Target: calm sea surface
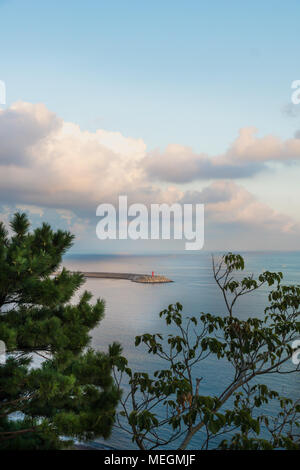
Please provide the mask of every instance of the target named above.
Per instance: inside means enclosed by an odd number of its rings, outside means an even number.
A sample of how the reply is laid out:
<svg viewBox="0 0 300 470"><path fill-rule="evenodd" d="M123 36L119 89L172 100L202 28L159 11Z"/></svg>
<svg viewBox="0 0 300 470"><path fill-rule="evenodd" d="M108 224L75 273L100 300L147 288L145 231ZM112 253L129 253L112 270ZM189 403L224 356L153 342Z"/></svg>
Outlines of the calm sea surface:
<svg viewBox="0 0 300 470"><path fill-rule="evenodd" d="M163 274L172 279L175 283L156 285L140 284L125 280L105 279L87 279L84 289L89 290L97 298L103 298L106 302L106 317L93 332L92 346L96 349L106 350L109 344L115 341L120 342L132 369L150 373L159 368L165 366L146 353L143 347L134 348L134 336L147 332L152 333L169 333L165 323L159 318L158 313L170 304L179 301L184 306L184 314L188 316L204 312L221 315L226 314L224 303L212 277L211 260L210 254L189 252L188 254L178 254L150 256L114 256L82 255L66 257L63 264L70 269L86 271L147 273ZM282 271L284 275L284 283L300 283L300 253L257 252L243 253L246 263L246 271L256 274L264 270ZM195 371L195 376L203 377L201 384L201 395L216 394L222 391L232 376L232 368L212 356ZM241 299L235 310L235 316L245 319L249 316L262 317L267 300L267 290L262 290ZM299 397L300 374L290 374L278 377L274 376L264 380L281 393L294 399ZM135 448L127 434L116 429L106 444L121 449ZM198 449L203 436L199 433L192 442L189 448ZM270 406L264 410L271 416L276 410Z"/></svg>

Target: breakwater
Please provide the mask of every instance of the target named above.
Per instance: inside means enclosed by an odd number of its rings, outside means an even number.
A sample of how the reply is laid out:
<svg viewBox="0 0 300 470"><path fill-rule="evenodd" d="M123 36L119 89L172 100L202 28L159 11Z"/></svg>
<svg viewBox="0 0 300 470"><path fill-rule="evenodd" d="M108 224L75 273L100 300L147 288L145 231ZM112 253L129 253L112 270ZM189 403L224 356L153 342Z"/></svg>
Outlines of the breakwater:
<svg viewBox="0 0 300 470"><path fill-rule="evenodd" d="M131 273L123 273L101 272L81 272L87 278L91 278L114 279L122 279L129 280L133 282L142 283L153 283L151 284L168 283L173 282L173 281L164 276L160 275L137 274Z"/></svg>

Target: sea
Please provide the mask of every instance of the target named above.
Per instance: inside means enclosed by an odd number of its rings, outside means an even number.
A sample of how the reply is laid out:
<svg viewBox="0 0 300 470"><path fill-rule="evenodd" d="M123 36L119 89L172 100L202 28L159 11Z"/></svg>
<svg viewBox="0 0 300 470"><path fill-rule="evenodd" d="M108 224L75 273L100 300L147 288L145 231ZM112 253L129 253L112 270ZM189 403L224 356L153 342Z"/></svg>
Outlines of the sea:
<svg viewBox="0 0 300 470"><path fill-rule="evenodd" d="M119 342L132 370L152 374L156 370L169 367L163 361L148 353L143 346L135 347L135 336L145 333L158 333L166 335L173 332L159 316L159 312L172 304L179 302L183 305L183 316L196 316L203 312L222 316L227 314L222 294L216 285L212 271L212 254L203 251L178 253L142 255L111 255L79 254L66 256L63 263L69 270L80 271L119 272L149 274L154 273L166 276L175 282L164 284L143 284L117 279L87 279L84 285L76 295L75 301L84 289L93 293L93 299L101 298L105 300L105 317L92 332L91 346L96 350L107 351L108 346L114 342ZM284 284L300 284L300 252L260 252L241 252L245 260L245 274L253 273L257 275L265 270L284 273ZM233 369L225 360L218 360L215 356L210 356L194 369L194 378L201 378L200 395L218 395L226 386L232 377ZM252 317L264 318L264 309L268 303L269 288L264 288L241 298L235 307L234 315L241 319ZM299 399L300 373L282 375L274 374L264 377L264 382L283 395L293 399ZM119 428L114 428L111 437L105 441L101 439L91 443L96 448L104 444L114 449L133 449L137 448L129 433ZM188 449L201 449L206 435L197 433L189 445ZM276 415L278 408L273 402L263 406L263 412L270 416ZM227 437L223 435L210 443L208 447L213 448L223 439ZM162 437L168 440L169 428L162 428ZM164 407L157 408L158 418L164 415ZM175 449L179 441L165 446L166 449ZM128 390L128 384L124 382L124 395ZM214 253L217 258L221 253Z"/></svg>

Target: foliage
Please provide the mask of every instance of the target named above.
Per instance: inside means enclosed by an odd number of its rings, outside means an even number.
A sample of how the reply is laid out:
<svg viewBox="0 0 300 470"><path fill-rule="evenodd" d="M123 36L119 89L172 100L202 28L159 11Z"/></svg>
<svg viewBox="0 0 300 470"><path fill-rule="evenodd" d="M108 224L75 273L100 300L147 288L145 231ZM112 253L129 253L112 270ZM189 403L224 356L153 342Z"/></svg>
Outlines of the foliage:
<svg viewBox="0 0 300 470"><path fill-rule="evenodd" d="M74 238L69 232L53 231L47 223L30 232L29 222L25 214L16 213L11 222L11 237L0 222L0 339L5 342L7 350L7 361L0 365L0 449L48 449L66 447L73 438L84 440L99 436L108 437L114 421L116 407L121 393L113 383L111 374L112 362L110 355L89 349L90 332L104 316L104 300L97 300L95 304L91 304L91 294L84 292L76 304L69 302L84 281L81 273L72 273L64 269L57 273L62 257L72 244ZM121 349L115 344L112 348L115 360ZM37 366L37 358L41 359Z"/></svg>
<svg viewBox="0 0 300 470"><path fill-rule="evenodd" d="M240 272L244 270L244 259L239 255L227 253L217 263L213 260L214 278L224 297L227 313L219 316L203 313L196 317L182 318L182 304L169 305L160 315L172 331L166 338L161 334L145 334L136 337L135 346L144 345L150 354L166 362L166 367L157 371L150 377L146 372L133 372L128 366L126 358L116 358L114 369L115 382L119 388L124 377L128 377L129 391L121 401L122 407L116 424L130 434L140 449L154 449L164 446L178 445L178 449L185 449L195 434L199 432L202 440L201 449L216 447L224 449L270 449L279 448L300 449L299 431L300 402L281 396L279 392L262 383L261 379L271 374L284 374L299 373L299 366L294 366L291 360L292 352L291 342L299 337L300 329L299 313L300 287L282 285L282 273L263 272L256 280L253 275L242 277ZM206 396L201 393L201 385L206 378L194 376L195 367L208 360L210 356L215 356L218 360L227 362L231 367L232 373L222 392L217 395ZM240 297L258 290L263 286L270 287L269 302L262 318L253 317L243 320L234 315L233 309ZM279 412L274 416L265 416L262 408L269 403Z"/></svg>

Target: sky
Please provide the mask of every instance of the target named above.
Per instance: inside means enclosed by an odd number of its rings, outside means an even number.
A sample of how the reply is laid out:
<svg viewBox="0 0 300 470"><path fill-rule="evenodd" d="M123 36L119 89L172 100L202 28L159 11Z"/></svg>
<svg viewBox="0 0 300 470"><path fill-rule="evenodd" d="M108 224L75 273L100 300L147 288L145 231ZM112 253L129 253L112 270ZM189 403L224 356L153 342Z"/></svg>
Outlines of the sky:
<svg viewBox="0 0 300 470"><path fill-rule="evenodd" d="M16 209L27 211L34 226L46 220L56 227L68 228L76 234L75 252L131 252L183 247L175 244L112 241L100 242L95 235L97 205L103 202L116 203L119 194L128 194L129 202L156 203L192 202L205 204L205 250L299 249L300 220L299 211L300 105L291 103L292 82L300 78L299 55L299 2L270 0L241 2L237 0L189 1L84 0L0 0L0 79L6 83L6 104L0 107L0 217L5 223Z"/></svg>

